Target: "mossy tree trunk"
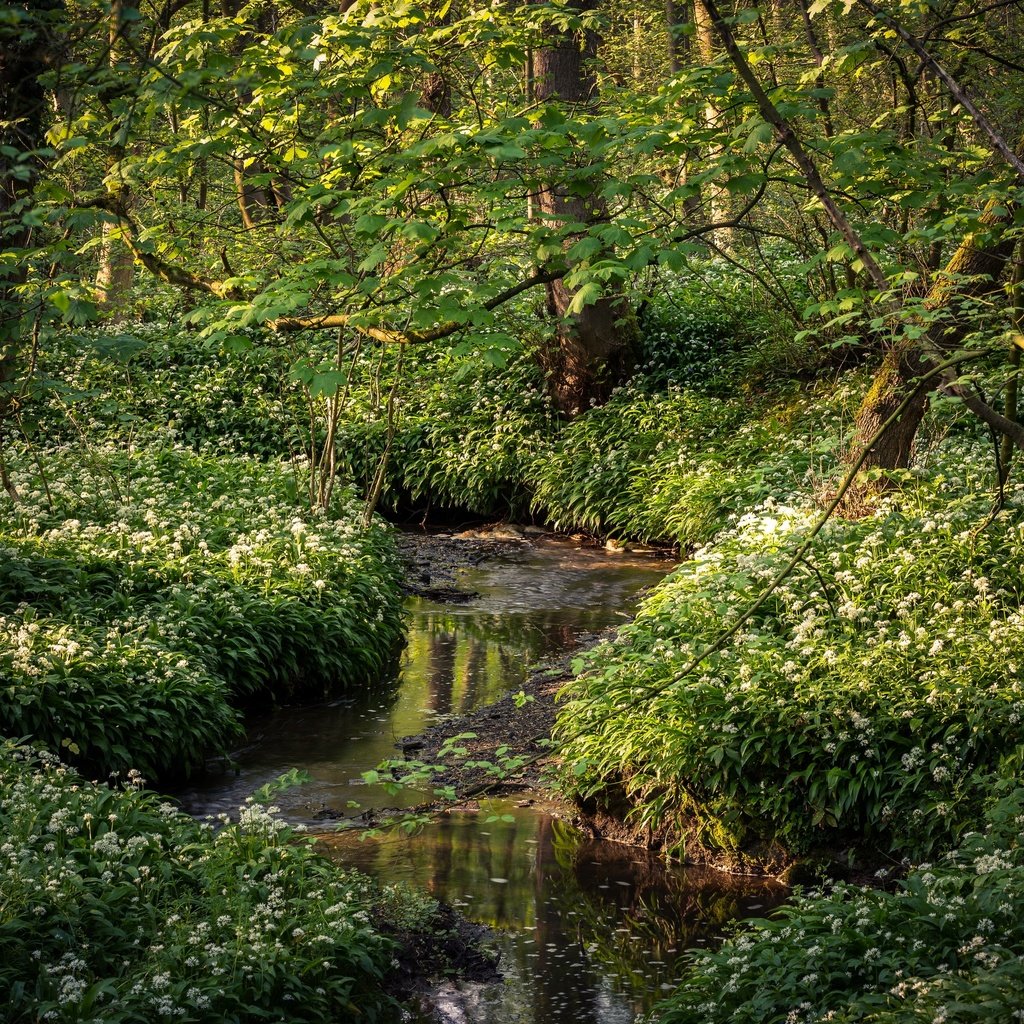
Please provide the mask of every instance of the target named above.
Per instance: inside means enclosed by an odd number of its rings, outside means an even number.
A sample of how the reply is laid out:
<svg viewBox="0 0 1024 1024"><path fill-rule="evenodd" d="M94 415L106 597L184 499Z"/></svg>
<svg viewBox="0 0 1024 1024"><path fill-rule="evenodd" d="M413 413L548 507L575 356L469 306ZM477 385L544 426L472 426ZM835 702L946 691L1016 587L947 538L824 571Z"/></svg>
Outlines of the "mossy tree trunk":
<svg viewBox="0 0 1024 1024"><path fill-rule="evenodd" d="M98 265L95 281L97 302L117 314L128 302L134 278L134 259L130 251L120 238L120 226L115 220L102 223ZM132 202L131 190L123 180L121 166L126 154L126 148L115 136L107 154L107 189L117 209L129 210ZM120 64L125 58L127 24L122 0L112 0L109 13L108 42L108 61L112 75L116 75ZM107 116L113 122L112 112L108 109Z"/></svg>
<svg viewBox="0 0 1024 1024"><path fill-rule="evenodd" d="M850 457L858 454L913 390L917 392L901 417L873 446L864 465L865 470L883 470L877 486L884 488L888 483L883 471L906 468L910 464L916 435L928 405L928 388L916 384L929 365L914 342L905 340L888 348L871 387L858 410ZM982 216L983 232L966 237L943 270L935 278L924 304L929 313L955 308L957 301L993 295L1001 290L1000 284L1013 253L1015 239L1001 228L1012 224L1014 209L992 203ZM962 343L970 325L954 312L951 319L935 322L927 330L937 349L952 352ZM866 481L859 489L862 495L868 488Z"/></svg>

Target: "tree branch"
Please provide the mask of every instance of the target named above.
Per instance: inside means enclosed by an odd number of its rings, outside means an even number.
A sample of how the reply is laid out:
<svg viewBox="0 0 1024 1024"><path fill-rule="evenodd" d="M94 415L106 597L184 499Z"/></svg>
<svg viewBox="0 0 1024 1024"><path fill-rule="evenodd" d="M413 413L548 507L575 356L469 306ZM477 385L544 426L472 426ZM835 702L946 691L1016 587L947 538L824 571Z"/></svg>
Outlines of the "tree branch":
<svg viewBox="0 0 1024 1024"><path fill-rule="evenodd" d="M356 318L348 314L325 314L320 316L279 318L268 323L269 327L277 331L289 332L312 329L340 328L349 326L361 333L382 342L403 344L432 342L448 337L462 329L466 324L451 320L424 331L399 331L353 323ZM480 309L491 311L531 288L552 282L565 275L565 268L557 270L537 270L526 278L504 290L481 304Z"/></svg>
<svg viewBox="0 0 1024 1024"><path fill-rule="evenodd" d="M969 98L962 87L913 35L906 30L891 14L882 10L870 0L857 0L858 4L879 20L888 24L904 42L917 54L920 59L946 86L955 100L971 117L975 124L989 139L994 147L1016 174L1019 180L1024 181L1024 163L981 111Z"/></svg>
<svg viewBox="0 0 1024 1024"><path fill-rule="evenodd" d="M761 114L774 129L779 140L790 151L801 170L806 174L810 190L822 204L832 223L861 259L876 286L882 294L890 291L890 283L856 231L836 204L809 154L804 148L789 122L777 109L752 70L730 27L721 15L714 0L697 0L707 11L737 71L750 90ZM927 379L939 378L941 389L958 398L967 408L984 422L1008 438L1020 449L1024 451L1024 426L1005 416L959 383L940 344L926 333L922 339L925 349L923 360ZM910 44L938 75L940 67L914 39ZM1016 171L1019 166L1024 181L1024 163L1011 151L1009 161ZM954 94L959 101L962 92L953 80L942 70L943 81L948 80L958 90ZM993 133L1001 154L1006 144L997 134ZM877 12L870 0L857 0L861 5ZM889 305L893 312L898 312L890 298Z"/></svg>
<svg viewBox="0 0 1024 1024"><path fill-rule="evenodd" d="M166 283L189 290L201 291L222 299L244 299L252 297L239 284L229 281L208 280L187 269L172 264L153 253L142 248L139 242L139 228L115 194L104 194L78 204L80 208L93 208L102 209L114 216L124 232L123 241L134 257L153 275Z"/></svg>
<svg viewBox="0 0 1024 1024"><path fill-rule="evenodd" d="M824 183L815 163L796 135L788 120L782 116L754 73L734 34L713 0L696 0L704 7L718 34L728 55L741 78L748 87L762 117L773 129L780 143L787 148L800 169L805 175L813 193L822 204L832 223L857 255L880 293L889 290L889 282L868 248L842 212Z"/></svg>

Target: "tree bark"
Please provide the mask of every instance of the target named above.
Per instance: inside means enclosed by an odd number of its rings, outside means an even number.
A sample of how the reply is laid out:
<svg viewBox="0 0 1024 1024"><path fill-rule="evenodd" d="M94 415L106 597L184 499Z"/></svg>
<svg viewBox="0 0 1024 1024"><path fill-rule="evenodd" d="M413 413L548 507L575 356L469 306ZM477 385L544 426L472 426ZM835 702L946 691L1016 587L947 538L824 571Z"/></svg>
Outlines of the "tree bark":
<svg viewBox="0 0 1024 1024"><path fill-rule="evenodd" d="M557 405L566 415L573 416L608 399L613 388L625 380L635 365L637 335L635 322L626 300L620 296L604 297L574 314L568 313L575 294L560 277L546 285L547 309L557 321L557 345L543 353L542 360L549 373L550 386ZM535 51L533 63L533 91L538 103L552 101L587 108L594 100L596 83L589 65L596 56L597 39L591 31L561 34L552 45ZM606 212L601 197L594 191L585 196L573 195L565 185L550 183L539 189L534 207L539 219L556 229L568 223L590 224ZM578 6L584 12L595 9L596 0L586 0Z"/></svg>
<svg viewBox="0 0 1024 1024"><path fill-rule="evenodd" d="M714 24L710 13L699 0L695 0L693 14L695 31L694 40L694 50L699 63L706 66L713 64L716 58ZM714 224L729 219L730 212L727 195L724 190L714 182L710 182L702 191L701 200L707 204L706 218ZM733 231L723 228L710 233L710 240L717 246L727 252L732 248L735 240ZM720 120L722 113L714 101L708 96L705 103L704 118L707 126L716 126ZM713 149L707 155L713 159L716 154Z"/></svg>
<svg viewBox="0 0 1024 1024"><path fill-rule="evenodd" d="M686 37L681 35L679 31L679 19L675 0L664 0L664 12L667 37L667 48L669 63L669 70L671 75L678 74L682 68L682 61L686 54Z"/></svg>
<svg viewBox="0 0 1024 1024"><path fill-rule="evenodd" d="M888 348L878 372L857 413L850 455L859 451L915 388L918 392L902 417L871 449L863 469L902 469L909 466L917 431L927 409L929 389L920 387L916 382L931 364L919 347L909 340ZM980 241L977 235L970 235L964 239L946 266L936 278L925 300L926 311L937 311L948 307L959 298L979 298L997 293L1015 247L1015 239L1009 232L1001 232L994 240ZM940 333L935 327L929 328L929 334L937 347L951 352L964 341L969 326L955 317ZM997 230L1012 224L1014 211L1009 205L991 203L981 218L985 228ZM880 481L880 488L888 485L884 475Z"/></svg>
<svg viewBox="0 0 1024 1024"><path fill-rule="evenodd" d="M56 44L48 19L64 9L60 0L29 0L25 8L35 23L27 26L16 21L10 28L0 28L0 229L5 249L18 251L31 243L31 228L24 223L25 206L30 202L39 167L35 158L24 159L23 155L44 147L46 92L39 78L52 65ZM19 287L26 279L25 267L17 263L0 268L0 430L17 402L16 385L23 359L25 310ZM8 480L3 485L13 499L16 493Z"/></svg>
<svg viewBox="0 0 1024 1024"><path fill-rule="evenodd" d="M134 277L134 260L131 252L120 239L118 223L105 221L101 227L101 244L99 248L99 260L95 283L98 303L115 313L127 303ZM126 154L125 146L119 142L113 142L108 150L107 163L108 183L107 188L119 208L129 210L131 202L130 188L119 179L121 162ZM113 74L121 60L125 49L123 34L126 30L122 0L113 0L109 13L108 62Z"/></svg>

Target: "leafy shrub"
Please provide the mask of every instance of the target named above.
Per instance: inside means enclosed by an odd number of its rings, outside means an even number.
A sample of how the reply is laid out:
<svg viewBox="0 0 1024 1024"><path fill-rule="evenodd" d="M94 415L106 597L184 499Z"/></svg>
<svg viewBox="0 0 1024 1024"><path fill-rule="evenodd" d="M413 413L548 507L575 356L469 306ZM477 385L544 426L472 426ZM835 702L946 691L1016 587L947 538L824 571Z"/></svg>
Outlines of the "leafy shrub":
<svg viewBox="0 0 1024 1024"><path fill-rule="evenodd" d="M1003 784L1004 795L989 809L986 833L965 835L959 849L930 864L919 865L893 893L839 884L832 891L799 896L773 919L743 928L717 952L696 954L680 987L655 1013L660 1024L761 1024L767 1020L804 1024L871 1020L883 1024L947 1021L1009 1021L1019 1019L1024 971L1024 920L1018 911L1024 896L1024 855L1020 841L1024 819L1024 790Z"/></svg>
<svg viewBox="0 0 1024 1024"><path fill-rule="evenodd" d="M31 476L28 458L18 479L25 501L0 511L0 609L7 627L0 636L0 727L8 736L29 736L101 773L139 767L154 777L187 772L209 751L222 749L238 730L233 709L243 702L314 696L374 684L385 675L402 633L395 553L381 524L361 527L361 506L346 495L331 515L300 513L294 501L294 480L287 466L227 455L201 455L178 446L127 452L113 444L82 449L72 445L44 453L47 487Z"/></svg>
<svg viewBox="0 0 1024 1024"><path fill-rule="evenodd" d="M502 368L490 365L471 352L420 352L405 365L384 500L391 507L402 501L469 510L482 515L520 513L526 504L531 484L528 474L532 452L545 448L557 425L540 371L525 353L519 352ZM369 377L362 377L341 429L340 450L349 479L367 487L385 448L387 427L373 403Z"/></svg>
<svg viewBox="0 0 1024 1024"><path fill-rule="evenodd" d="M960 438L934 455L931 482L886 501L872 518L859 522L834 522L818 536L810 555L724 650L706 659L697 672L674 682L674 676L758 595L795 548L817 512L769 504L743 515L717 543L688 561L648 600L636 621L587 659L585 673L571 685L561 719L567 786L578 798L608 799L623 790L638 824L667 828L677 841L694 829L706 845L737 849L760 840L780 841L793 852L846 841L926 857L975 824L990 773L1013 770L1021 760L1020 729L1024 700L1018 669L1024 658L1024 618L1017 565L1024 554L1024 484L1011 489L1007 508L986 531L974 529L987 517L991 499L983 444Z"/></svg>
<svg viewBox="0 0 1024 1024"><path fill-rule="evenodd" d="M854 379L805 395L788 397L783 390L744 400L729 400L672 385L667 392L648 393L643 377L622 390L604 407L595 409L566 427L552 450L538 453L531 468L535 481L534 502L558 526L677 543L684 547L710 540L731 515L772 495L789 494L808 485L808 476L822 463L831 464L841 436L839 426L844 408L854 394Z"/></svg>
<svg viewBox="0 0 1024 1024"><path fill-rule="evenodd" d="M197 447L215 445L220 450L271 457L295 454L305 451L306 414L298 386L287 377L291 355L270 336L238 336L231 352L205 342L170 322L132 322L101 326L84 333L57 336L44 356L39 406L35 417L48 443L59 440L118 438L130 432L139 443L169 441Z"/></svg>
<svg viewBox="0 0 1024 1024"><path fill-rule="evenodd" d="M214 831L139 789L139 779L123 791L85 782L51 757L5 743L0 746L0 892L0 998L9 1024L42 1020L124 1022L184 1019L197 1022L256 1022L270 1018L322 1024L358 1015L367 1020L393 1019L394 1011L380 991L380 980L390 959L390 945L369 927L375 896L369 882L320 858L265 807L253 802L242 808L239 823Z"/></svg>

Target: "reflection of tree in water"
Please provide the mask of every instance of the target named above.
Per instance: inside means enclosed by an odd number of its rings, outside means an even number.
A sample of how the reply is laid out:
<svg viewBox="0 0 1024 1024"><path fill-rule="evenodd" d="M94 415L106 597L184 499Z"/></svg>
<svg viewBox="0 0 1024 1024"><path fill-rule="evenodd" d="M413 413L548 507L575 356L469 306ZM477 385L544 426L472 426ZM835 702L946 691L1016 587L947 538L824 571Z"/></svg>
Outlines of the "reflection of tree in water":
<svg viewBox="0 0 1024 1024"><path fill-rule="evenodd" d="M555 854L561 870L571 876L576 886L562 885L557 891L560 910L574 918L579 942L585 946L594 965L601 965L602 973L617 980L616 988L631 992L646 1008L662 982L674 979L673 964L681 952L699 944L714 944L728 923L742 917L767 913L786 899L787 889L774 881L742 878L698 867L672 868L659 859L632 848L611 843L580 839L569 830L561 833Z"/></svg>
<svg viewBox="0 0 1024 1024"><path fill-rule="evenodd" d="M728 921L760 904L765 912L784 898L784 887L698 870L673 868L632 848L583 839L568 826L546 815L497 803L475 815L454 813L412 837L390 837L362 844L349 837L339 857L386 881L406 881L462 908L469 917L499 931L508 983L486 996L471 992L451 996L475 1024L505 1024L509 1021L585 1024L632 1019L632 1014L647 1009L660 996L659 985L673 980L676 954L702 939L714 940ZM513 821L500 821L501 814L511 814Z"/></svg>
<svg viewBox="0 0 1024 1024"><path fill-rule="evenodd" d="M425 707L442 714L462 714L502 697L522 685L532 664L574 650L583 634L600 630L619 621L618 613L633 604L637 591L668 570L664 564L630 568L601 563L600 571L585 557L586 569L561 564L550 552L532 552L519 559L496 563L468 574L464 581L468 589L479 590L481 597L467 605L445 606L415 597L407 602L411 626L403 673L407 679L417 679L426 691Z"/></svg>
<svg viewBox="0 0 1024 1024"><path fill-rule="evenodd" d="M530 615L456 614L432 611L416 615L410 636L403 670L407 677L424 679L428 690L427 707L440 714L461 714L498 699L524 683L530 666L546 657L572 649L577 643L578 628L571 622L562 621L565 611L544 610Z"/></svg>

